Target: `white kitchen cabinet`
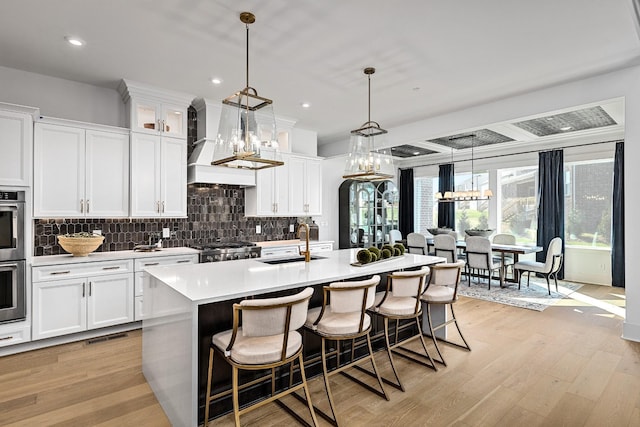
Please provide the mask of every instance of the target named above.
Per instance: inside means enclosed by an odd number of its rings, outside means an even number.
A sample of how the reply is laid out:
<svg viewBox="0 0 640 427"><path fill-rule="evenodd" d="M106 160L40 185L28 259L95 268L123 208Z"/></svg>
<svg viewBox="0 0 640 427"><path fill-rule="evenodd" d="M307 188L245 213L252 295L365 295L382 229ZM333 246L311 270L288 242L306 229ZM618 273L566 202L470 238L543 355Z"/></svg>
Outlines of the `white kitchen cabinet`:
<svg viewBox="0 0 640 427"><path fill-rule="evenodd" d="M131 216L148 218L159 217L185 217L186 211L187 172L186 168L187 158L187 145L186 140L178 138L171 138L154 135L138 133L132 133L131 140Z"/></svg>
<svg viewBox="0 0 640 427"><path fill-rule="evenodd" d="M287 216L290 212L290 202L289 181L292 177L290 171L288 154L281 154L284 165L260 170L256 171L256 186L245 189L245 215L250 216Z"/></svg>
<svg viewBox="0 0 640 427"><path fill-rule="evenodd" d="M32 336L34 340L47 338L130 322L134 321L134 281L132 260L104 262L90 262L33 268L33 313Z"/></svg>
<svg viewBox="0 0 640 427"><path fill-rule="evenodd" d="M17 344L31 341L31 321L22 321L20 322L11 322L0 326L0 347L3 347Z"/></svg>
<svg viewBox="0 0 640 427"><path fill-rule="evenodd" d="M289 190L290 215L295 216L303 216L322 215L322 210L321 206L322 194L321 165L319 159L296 156L292 155L289 160L290 171Z"/></svg>
<svg viewBox="0 0 640 427"><path fill-rule="evenodd" d="M2 154L0 157L0 185L13 186L29 186L31 181L31 156L33 133L33 114L37 113L37 109L30 109L25 107L15 106L0 103L0 151Z"/></svg>
<svg viewBox="0 0 640 427"><path fill-rule="evenodd" d="M129 136L127 130L109 131L47 123L36 123L34 139L34 217L125 217L129 215Z"/></svg>
<svg viewBox="0 0 640 427"><path fill-rule="evenodd" d="M162 256L140 259L136 259L134 262L135 279L134 290L135 299L134 316L134 320L138 321L145 318L143 302L143 292L145 280L145 271L147 267L187 264L194 264L198 263L198 255L181 255L179 256Z"/></svg>

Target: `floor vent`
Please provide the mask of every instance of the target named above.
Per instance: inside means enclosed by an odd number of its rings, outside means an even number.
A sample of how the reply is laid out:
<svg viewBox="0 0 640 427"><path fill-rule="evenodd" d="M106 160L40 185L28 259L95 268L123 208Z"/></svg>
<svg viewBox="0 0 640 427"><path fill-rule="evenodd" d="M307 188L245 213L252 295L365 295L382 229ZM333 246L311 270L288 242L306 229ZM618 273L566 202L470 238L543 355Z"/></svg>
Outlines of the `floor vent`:
<svg viewBox="0 0 640 427"><path fill-rule="evenodd" d="M123 338L127 337L129 335L126 333L117 333L119 334L115 334L107 336L99 337L87 340L87 344L94 344L96 343L108 341L116 339Z"/></svg>

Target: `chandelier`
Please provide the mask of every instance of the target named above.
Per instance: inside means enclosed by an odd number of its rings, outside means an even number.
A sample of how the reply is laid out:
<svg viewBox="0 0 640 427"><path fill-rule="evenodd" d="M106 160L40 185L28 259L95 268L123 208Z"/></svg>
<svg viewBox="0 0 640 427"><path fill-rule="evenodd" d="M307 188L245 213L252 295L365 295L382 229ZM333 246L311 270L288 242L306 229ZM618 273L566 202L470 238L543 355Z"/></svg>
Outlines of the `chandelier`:
<svg viewBox="0 0 640 427"><path fill-rule="evenodd" d="M395 170L393 164L392 156L388 149L376 149L376 144L381 147L386 139L387 131L381 128L377 122L371 120L371 75L375 73L375 68L371 67L366 67L364 73L368 79L368 121L359 128L351 131L349 155L342 178L363 181L375 181L391 179L395 178Z"/></svg>
<svg viewBox="0 0 640 427"><path fill-rule="evenodd" d="M449 138L450 141L461 139L471 138L471 190L465 191L447 191L443 193L437 192L435 196L438 202L476 201L487 200L493 197L493 192L489 188L481 192L477 187L477 183L474 172L474 142L475 134L471 134L469 135ZM452 164L453 162L453 147L452 149Z"/></svg>
<svg viewBox="0 0 640 427"><path fill-rule="evenodd" d="M255 23L255 16L249 12L241 12L240 21L244 23L246 28L246 85L244 89L235 93L222 101L222 108L218 130L218 134L215 142L212 165L255 170L284 165L284 163L276 159L278 145L275 115L273 111L272 100L259 96L256 90L249 86L249 24ZM266 152L261 152L263 147L269 147L274 150L269 150L272 158L267 158Z"/></svg>

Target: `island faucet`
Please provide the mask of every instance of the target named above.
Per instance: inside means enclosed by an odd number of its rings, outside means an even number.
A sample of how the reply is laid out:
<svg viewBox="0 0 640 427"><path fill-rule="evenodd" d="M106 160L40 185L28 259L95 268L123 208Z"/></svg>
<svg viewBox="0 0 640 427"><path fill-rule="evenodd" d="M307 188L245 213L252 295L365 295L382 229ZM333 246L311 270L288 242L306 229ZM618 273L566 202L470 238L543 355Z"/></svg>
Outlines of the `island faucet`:
<svg viewBox="0 0 640 427"><path fill-rule="evenodd" d="M297 234L299 239L301 236L300 234L301 228L304 229L305 233L306 250L304 251L300 250L298 254L306 256L305 257L305 262L310 262L311 256L309 246L309 225L305 223L302 223L298 225Z"/></svg>

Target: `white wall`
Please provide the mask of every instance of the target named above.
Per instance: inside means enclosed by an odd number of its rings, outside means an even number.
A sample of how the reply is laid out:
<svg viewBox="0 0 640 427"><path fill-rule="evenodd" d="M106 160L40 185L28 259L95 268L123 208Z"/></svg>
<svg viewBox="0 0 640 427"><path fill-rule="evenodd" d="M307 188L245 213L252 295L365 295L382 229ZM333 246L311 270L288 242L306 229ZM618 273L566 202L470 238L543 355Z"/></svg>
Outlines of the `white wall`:
<svg viewBox="0 0 640 427"><path fill-rule="evenodd" d="M120 96L116 90L109 89L4 67L0 67L0 101L10 103L40 108L40 115L122 127L125 127L125 106Z"/></svg>
<svg viewBox="0 0 640 427"><path fill-rule="evenodd" d="M632 260L640 259L640 228L633 226L632 222L640 206L640 201L635 195L635 187L640 180L640 169L634 165L640 160L640 121L635 119L640 116L640 67L636 66L527 93L440 116L430 118L395 128L389 129L388 138L393 145L423 140L428 136L452 134L462 129L469 129L519 118L620 97L625 97L625 200L626 233L625 237L626 251L626 297L627 309L622 334L624 338L640 341L640 283L634 279L638 273ZM331 185L329 170L325 169L326 193L337 193L336 179ZM338 150L340 143L319 147L320 155L330 155ZM338 210L337 204L325 203L326 217L332 216L331 210Z"/></svg>
<svg viewBox="0 0 640 427"><path fill-rule="evenodd" d="M328 158L322 161L323 191L323 214L319 222L315 221L320 227L320 240L330 240L334 241L334 249L338 249L339 241L339 186L344 181L342 177L344 171L346 160L346 156L339 156Z"/></svg>

